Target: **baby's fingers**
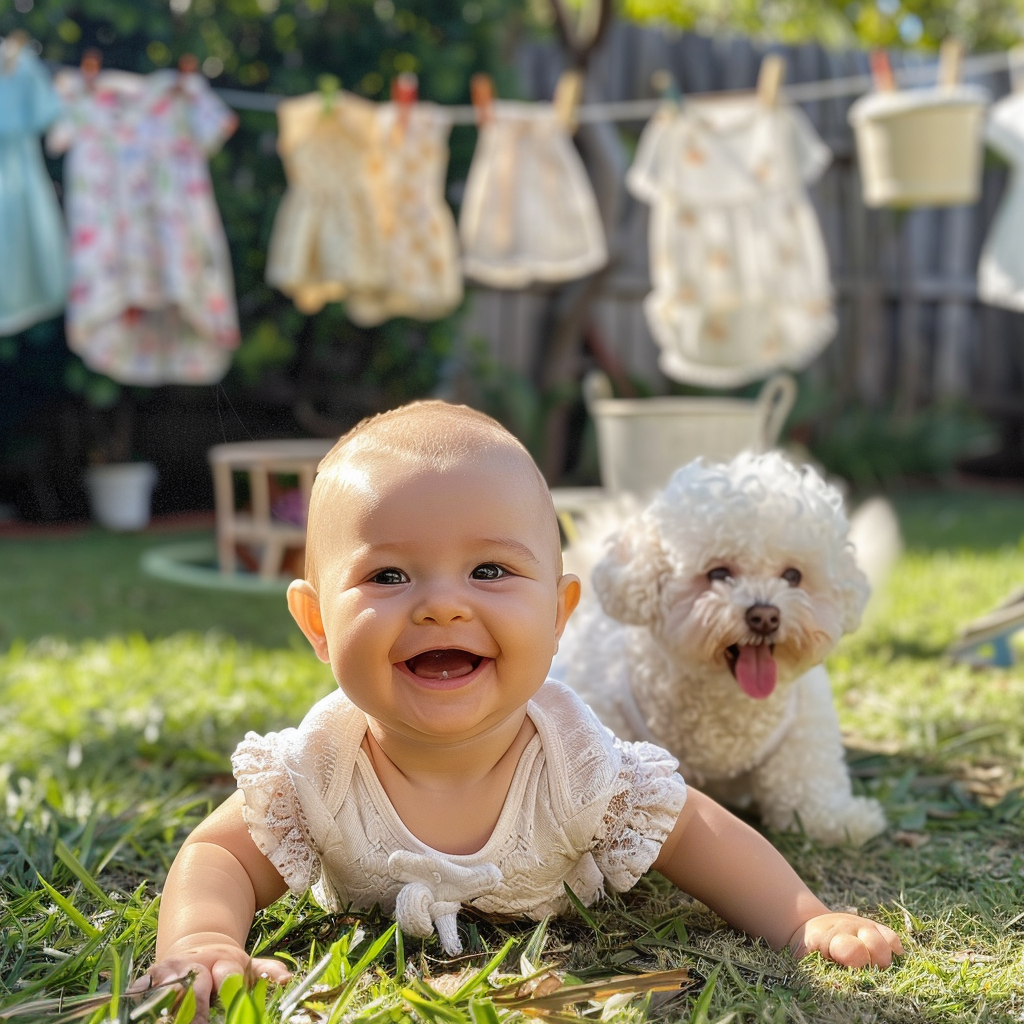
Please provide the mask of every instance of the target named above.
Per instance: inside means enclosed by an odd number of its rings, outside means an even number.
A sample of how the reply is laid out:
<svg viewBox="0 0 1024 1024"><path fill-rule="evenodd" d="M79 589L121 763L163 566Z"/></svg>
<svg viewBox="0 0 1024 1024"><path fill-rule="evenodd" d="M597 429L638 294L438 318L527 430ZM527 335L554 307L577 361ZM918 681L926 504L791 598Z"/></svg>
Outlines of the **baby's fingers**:
<svg viewBox="0 0 1024 1024"><path fill-rule="evenodd" d="M902 954L903 948L897 935L885 926L869 923L857 929L856 933L842 932L834 934L829 941L827 949L822 951L827 957L844 966L858 968L870 966L886 968L891 965L894 954Z"/></svg>

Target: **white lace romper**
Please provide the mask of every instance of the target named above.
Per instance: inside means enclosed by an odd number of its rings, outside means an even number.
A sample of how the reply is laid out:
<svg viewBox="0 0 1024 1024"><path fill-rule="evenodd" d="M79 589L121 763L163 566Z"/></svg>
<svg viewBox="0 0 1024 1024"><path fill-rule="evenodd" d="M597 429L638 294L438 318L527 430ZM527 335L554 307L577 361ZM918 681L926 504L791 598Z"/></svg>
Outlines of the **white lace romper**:
<svg viewBox="0 0 1024 1024"><path fill-rule="evenodd" d="M449 955L460 951L455 917L461 903L483 911L539 919L570 909L563 882L588 906L606 889L626 892L653 864L686 799L686 787L670 754L653 744L623 742L614 737L569 688L549 680L527 707L537 731L521 757L493 834L478 852L466 855L443 854L421 843L401 822L361 746L366 730L365 716L338 690L316 704L297 728L261 736L250 731L232 756L234 774L245 797L244 817L254 840L296 894L311 888L318 903L327 910L368 909L378 903L396 918L406 934L427 938L434 928Z"/></svg>

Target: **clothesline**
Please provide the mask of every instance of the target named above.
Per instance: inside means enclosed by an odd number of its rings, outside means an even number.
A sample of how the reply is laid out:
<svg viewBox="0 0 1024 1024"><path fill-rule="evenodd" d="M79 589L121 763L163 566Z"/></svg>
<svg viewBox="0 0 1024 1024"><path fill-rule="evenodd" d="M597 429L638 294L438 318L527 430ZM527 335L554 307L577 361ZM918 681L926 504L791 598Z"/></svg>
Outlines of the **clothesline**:
<svg viewBox="0 0 1024 1024"><path fill-rule="evenodd" d="M816 80L780 87L780 97L791 102L802 103L853 96L870 91L873 87L873 79L868 73L829 79ZM658 99L584 103L578 108L577 121L581 123L645 120L657 112L664 101ZM1024 59L1011 50L965 58L962 64L962 76L967 78L1004 70L1012 70L1019 65L1024 69ZM235 89L220 88L215 90L225 103L237 110L273 112L286 96ZM937 62L931 61L923 65L893 70L894 76L899 84L917 85L935 82ZM474 124L477 116L474 107L467 105L447 105L446 110L454 124ZM701 96L712 96L716 92L701 92Z"/></svg>

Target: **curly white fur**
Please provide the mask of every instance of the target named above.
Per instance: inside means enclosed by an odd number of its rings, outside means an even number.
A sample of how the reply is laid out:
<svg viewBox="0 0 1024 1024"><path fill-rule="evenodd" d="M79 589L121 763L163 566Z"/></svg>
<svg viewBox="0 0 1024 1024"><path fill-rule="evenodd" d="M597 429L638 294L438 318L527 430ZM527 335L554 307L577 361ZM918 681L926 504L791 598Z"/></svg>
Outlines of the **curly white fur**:
<svg viewBox="0 0 1024 1024"><path fill-rule="evenodd" d="M679 759L684 777L730 803L755 804L765 824L783 830L798 825L819 841L861 843L885 828L884 814L877 801L853 796L824 660L843 634L857 628L871 589L858 566L840 493L808 466L799 467L778 452L740 455L728 464L711 464L699 459L681 468L647 508L627 515L619 505L620 528L608 538L590 577L598 599L586 597L565 631L553 671L585 699L609 727L624 738L656 741Z"/></svg>

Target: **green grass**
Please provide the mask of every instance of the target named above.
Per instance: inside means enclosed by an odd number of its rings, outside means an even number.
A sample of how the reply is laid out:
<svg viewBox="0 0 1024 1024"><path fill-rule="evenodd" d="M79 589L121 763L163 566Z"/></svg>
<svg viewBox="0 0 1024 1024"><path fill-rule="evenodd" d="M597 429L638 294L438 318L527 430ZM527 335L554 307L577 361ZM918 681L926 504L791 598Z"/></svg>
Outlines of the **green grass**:
<svg viewBox="0 0 1024 1024"><path fill-rule="evenodd" d="M943 653L959 627L1024 583L1024 500L1010 497L917 493L897 498L907 549L857 634L846 639L829 662L857 788L884 801L892 827L861 850L820 848L797 834L771 835L804 878L829 903L881 918L900 932L909 953L890 971L845 971L814 957L801 962L734 933L654 875L586 913L539 926L471 918L467 955L446 961L436 943L402 939L379 914L332 919L307 901L288 897L257 917L251 945L292 960L297 980L282 991L235 992L214 1018L236 1024L342 1020L476 1024L535 1017L553 1021L578 1019L704 1021L1024 1022L1024 668L972 670L946 661ZM142 549L182 538L87 535L63 540L0 542L0 767L7 812L0 824L0 1013L14 1021L129 1020L134 1007L123 989L152 956L158 888L184 833L232 789L227 756L246 729L267 730L295 723L310 703L334 685L288 619L282 598L194 590L147 578L137 570ZM571 984L631 976L601 989L571 990L564 999L598 998L560 1006L520 989L524 978L550 970ZM688 980L673 991L643 994L635 976L682 968ZM160 1019L172 996L159 993L132 1020L185 1020L187 1005Z"/></svg>

